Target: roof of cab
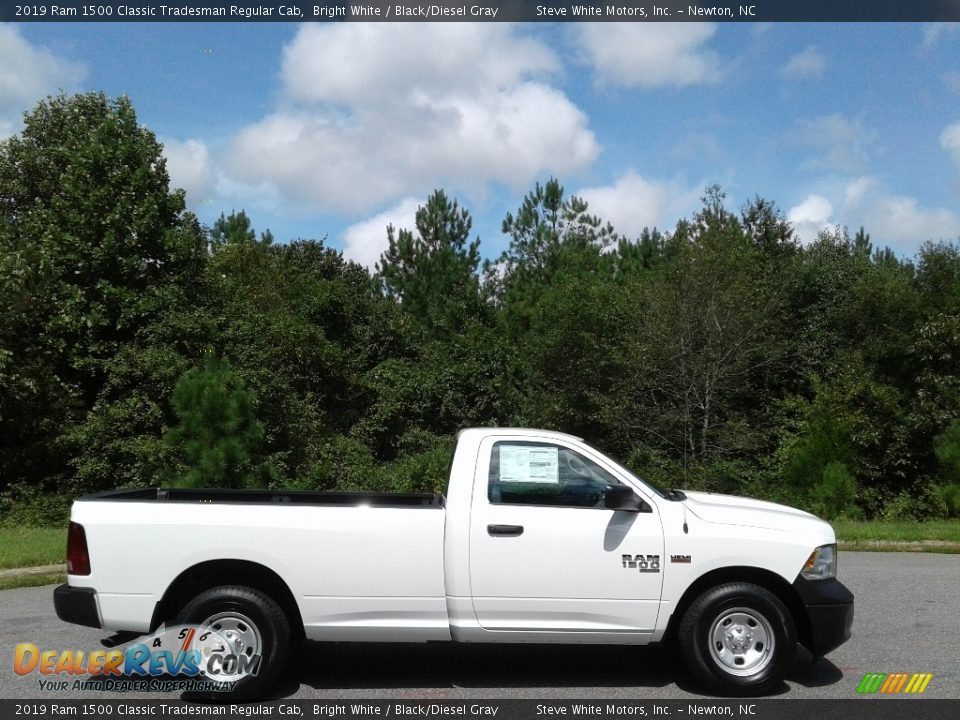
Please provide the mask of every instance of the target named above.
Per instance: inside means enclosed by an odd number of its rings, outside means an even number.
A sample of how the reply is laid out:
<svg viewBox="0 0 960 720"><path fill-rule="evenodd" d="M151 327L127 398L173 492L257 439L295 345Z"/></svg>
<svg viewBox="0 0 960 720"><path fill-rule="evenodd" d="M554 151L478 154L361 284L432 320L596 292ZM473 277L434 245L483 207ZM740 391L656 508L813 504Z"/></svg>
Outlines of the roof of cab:
<svg viewBox="0 0 960 720"><path fill-rule="evenodd" d="M474 427L461 430L457 436L458 439L465 434L469 434L500 435L527 436L545 438L552 438L582 441L581 437L557 431L528 428L504 427Z"/></svg>

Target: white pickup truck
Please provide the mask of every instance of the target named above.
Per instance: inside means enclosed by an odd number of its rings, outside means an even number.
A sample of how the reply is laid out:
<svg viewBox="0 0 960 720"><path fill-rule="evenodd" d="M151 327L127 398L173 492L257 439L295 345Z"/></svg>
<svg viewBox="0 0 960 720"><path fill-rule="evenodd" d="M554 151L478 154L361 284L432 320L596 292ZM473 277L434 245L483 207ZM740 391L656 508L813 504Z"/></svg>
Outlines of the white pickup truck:
<svg viewBox="0 0 960 720"><path fill-rule="evenodd" d="M106 492L80 498L73 504L68 543L68 582L53 592L57 616L68 622L141 635L173 622L218 632L240 660L206 675L234 697L261 697L279 677L296 640L663 644L676 646L691 674L709 691L737 695L764 694L782 681L799 642L819 657L850 638L854 596L836 580L836 540L831 526L805 512L772 503L738 497L658 489L578 439L561 433L527 429L481 428L461 431L451 462L448 493L441 495L154 489Z"/></svg>

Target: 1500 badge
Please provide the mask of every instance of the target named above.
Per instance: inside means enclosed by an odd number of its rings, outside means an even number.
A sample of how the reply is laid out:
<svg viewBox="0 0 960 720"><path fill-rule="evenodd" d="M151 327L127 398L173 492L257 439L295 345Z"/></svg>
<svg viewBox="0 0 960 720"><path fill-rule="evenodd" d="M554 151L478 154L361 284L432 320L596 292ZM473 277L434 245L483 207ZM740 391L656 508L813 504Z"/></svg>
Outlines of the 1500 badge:
<svg viewBox="0 0 960 720"><path fill-rule="evenodd" d="M622 564L623 568L637 569L642 573L660 573L660 555L640 555L622 554Z"/></svg>

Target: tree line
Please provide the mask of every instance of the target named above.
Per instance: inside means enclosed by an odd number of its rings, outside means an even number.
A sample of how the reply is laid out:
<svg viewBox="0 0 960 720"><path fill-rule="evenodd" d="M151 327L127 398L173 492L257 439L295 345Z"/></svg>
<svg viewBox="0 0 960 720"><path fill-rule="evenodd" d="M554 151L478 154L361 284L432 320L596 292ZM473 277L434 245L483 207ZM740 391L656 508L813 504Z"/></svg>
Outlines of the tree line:
<svg viewBox="0 0 960 720"><path fill-rule="evenodd" d="M418 209L414 228L386 228L388 247L373 273L347 260L320 238L278 243L239 210L204 228L170 185L160 143L138 121L130 100L92 93L48 98L25 116L23 131L0 144L0 510L7 522L58 522L73 496L97 490L150 485L443 491L454 434L462 427L484 425L534 426L578 434L657 484L778 499L830 517L928 518L960 515L960 246L954 241L927 242L911 260L873 246L868 233L835 228L803 246L775 203L757 196L732 212L720 187L706 188L701 208L669 230L646 229L639 238L626 238L552 178L534 187L502 223L509 245L501 256L483 261L469 211L439 189Z"/></svg>

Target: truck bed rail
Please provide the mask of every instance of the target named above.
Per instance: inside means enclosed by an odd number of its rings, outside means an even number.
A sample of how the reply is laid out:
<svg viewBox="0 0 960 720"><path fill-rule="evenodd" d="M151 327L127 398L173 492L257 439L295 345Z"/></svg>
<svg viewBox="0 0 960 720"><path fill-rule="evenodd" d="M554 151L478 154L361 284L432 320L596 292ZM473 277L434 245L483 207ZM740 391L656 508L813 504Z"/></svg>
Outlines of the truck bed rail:
<svg viewBox="0 0 960 720"><path fill-rule="evenodd" d="M78 501L119 501L144 502L273 504L365 506L375 507L396 508L427 507L442 508L445 504L444 495L425 493L349 492L325 492L278 490L187 489L158 487L121 490L103 491L79 497Z"/></svg>

